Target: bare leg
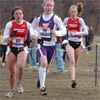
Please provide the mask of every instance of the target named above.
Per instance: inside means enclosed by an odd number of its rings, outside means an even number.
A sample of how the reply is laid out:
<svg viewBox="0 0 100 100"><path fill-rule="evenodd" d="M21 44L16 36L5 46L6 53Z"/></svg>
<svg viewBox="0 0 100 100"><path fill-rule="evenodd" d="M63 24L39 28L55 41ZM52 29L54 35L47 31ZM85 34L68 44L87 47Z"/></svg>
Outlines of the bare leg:
<svg viewBox="0 0 100 100"><path fill-rule="evenodd" d="M22 82L23 75L24 71L24 67L26 63L27 53L26 55L25 51L23 51L19 53L17 59L17 66L19 70L18 75L18 82Z"/></svg>
<svg viewBox="0 0 100 100"><path fill-rule="evenodd" d="M7 59L9 67L10 79L10 83L11 89L14 89L14 87L16 76L15 78L16 74L16 69L15 62L16 64L16 59L15 55L11 52L10 52L7 57Z"/></svg>
<svg viewBox="0 0 100 100"><path fill-rule="evenodd" d="M70 67L71 79L71 80L75 80L75 52L73 48L69 45L67 45L66 48L67 54L69 59Z"/></svg>

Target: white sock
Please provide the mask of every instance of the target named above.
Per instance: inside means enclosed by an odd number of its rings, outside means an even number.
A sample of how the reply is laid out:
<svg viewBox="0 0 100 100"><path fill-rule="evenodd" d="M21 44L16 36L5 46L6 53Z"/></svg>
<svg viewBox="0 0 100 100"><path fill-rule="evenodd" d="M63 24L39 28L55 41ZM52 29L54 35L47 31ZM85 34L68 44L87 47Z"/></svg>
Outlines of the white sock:
<svg viewBox="0 0 100 100"><path fill-rule="evenodd" d="M48 68L46 71L47 75L50 71Z"/></svg>
<svg viewBox="0 0 100 100"><path fill-rule="evenodd" d="M39 72L39 76L40 84L40 88L43 87L45 87L45 83L46 75L46 68L40 67Z"/></svg>

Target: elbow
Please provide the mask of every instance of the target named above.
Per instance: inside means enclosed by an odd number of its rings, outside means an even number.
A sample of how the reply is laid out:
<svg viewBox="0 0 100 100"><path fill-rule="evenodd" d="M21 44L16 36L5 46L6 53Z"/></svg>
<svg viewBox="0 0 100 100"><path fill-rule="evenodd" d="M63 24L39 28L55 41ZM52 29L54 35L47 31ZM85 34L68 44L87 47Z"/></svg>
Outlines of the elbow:
<svg viewBox="0 0 100 100"><path fill-rule="evenodd" d="M10 40L10 37L8 36L4 36L2 40L4 42L6 42Z"/></svg>

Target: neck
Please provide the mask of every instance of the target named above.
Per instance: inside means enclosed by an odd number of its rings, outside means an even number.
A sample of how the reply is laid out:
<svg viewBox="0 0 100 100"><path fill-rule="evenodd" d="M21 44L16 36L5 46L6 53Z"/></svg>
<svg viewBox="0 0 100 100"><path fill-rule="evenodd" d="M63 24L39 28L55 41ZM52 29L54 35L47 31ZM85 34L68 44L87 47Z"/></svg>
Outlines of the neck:
<svg viewBox="0 0 100 100"><path fill-rule="evenodd" d="M72 16L71 19L76 20L77 18L77 16Z"/></svg>
<svg viewBox="0 0 100 100"><path fill-rule="evenodd" d="M24 21L22 20L16 20L14 21L18 24L20 24Z"/></svg>
<svg viewBox="0 0 100 100"><path fill-rule="evenodd" d="M54 12L44 12L45 15L49 15L53 13Z"/></svg>

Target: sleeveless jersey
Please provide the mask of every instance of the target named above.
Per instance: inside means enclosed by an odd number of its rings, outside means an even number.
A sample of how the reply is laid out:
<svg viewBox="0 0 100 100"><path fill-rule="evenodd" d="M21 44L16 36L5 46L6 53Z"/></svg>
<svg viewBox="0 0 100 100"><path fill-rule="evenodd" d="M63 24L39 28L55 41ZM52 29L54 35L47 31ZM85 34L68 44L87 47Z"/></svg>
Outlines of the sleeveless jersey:
<svg viewBox="0 0 100 100"><path fill-rule="evenodd" d="M24 22L20 25L18 24L14 21L12 21L12 26L10 30L10 32L16 31L16 34L13 36L12 37L11 41L8 42L8 45L12 47L25 47L26 45L25 41L27 36L28 31L27 22L26 21L22 21Z"/></svg>
<svg viewBox="0 0 100 100"><path fill-rule="evenodd" d="M80 27L79 18L75 19L77 20L71 20L73 19L69 18L66 24L66 26L68 30L68 32L72 31L75 32L79 32L80 31ZM74 37L78 37L79 39L82 38L82 35L79 35Z"/></svg>
<svg viewBox="0 0 100 100"><path fill-rule="evenodd" d="M55 28L54 27L55 24L53 18L54 20L54 15L51 17L52 18L47 21L45 21L41 15L39 23L39 28L40 36L43 41L49 41L47 42L51 41L52 35L51 30Z"/></svg>

